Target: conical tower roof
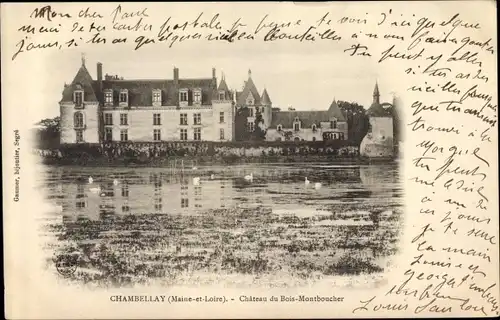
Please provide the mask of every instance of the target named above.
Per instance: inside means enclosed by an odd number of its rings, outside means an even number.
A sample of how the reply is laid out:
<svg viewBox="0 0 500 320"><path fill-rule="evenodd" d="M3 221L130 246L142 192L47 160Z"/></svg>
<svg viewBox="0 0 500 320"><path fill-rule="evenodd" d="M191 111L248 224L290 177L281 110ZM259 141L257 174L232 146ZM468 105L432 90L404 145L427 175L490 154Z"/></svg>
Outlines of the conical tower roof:
<svg viewBox="0 0 500 320"><path fill-rule="evenodd" d="M272 103L272 102L270 98L266 89L264 89L264 90L261 97L261 104L266 105L271 105Z"/></svg>
<svg viewBox="0 0 500 320"><path fill-rule="evenodd" d="M92 86L93 80L85 65L84 60L82 60L82 64L75 77L70 85L66 86L63 92L63 96L61 101L73 101L73 92L79 84L84 91L84 101L90 101L94 102L98 101L94 90Z"/></svg>
<svg viewBox="0 0 500 320"><path fill-rule="evenodd" d="M339 121L345 121L345 118L337 103L335 99L334 99L331 104L328 110L329 116L330 117L334 117Z"/></svg>

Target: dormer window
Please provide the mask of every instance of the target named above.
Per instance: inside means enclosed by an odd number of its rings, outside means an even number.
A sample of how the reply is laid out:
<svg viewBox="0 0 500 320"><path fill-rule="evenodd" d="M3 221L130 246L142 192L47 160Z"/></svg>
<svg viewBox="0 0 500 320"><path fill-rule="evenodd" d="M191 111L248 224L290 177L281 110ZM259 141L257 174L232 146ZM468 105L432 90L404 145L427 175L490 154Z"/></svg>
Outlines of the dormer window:
<svg viewBox="0 0 500 320"><path fill-rule="evenodd" d="M188 90L186 89L181 89L179 92L179 101L182 103L187 103L188 101Z"/></svg>
<svg viewBox="0 0 500 320"><path fill-rule="evenodd" d="M218 96L219 100L225 100L225 93L222 89L220 92L219 90Z"/></svg>
<svg viewBox="0 0 500 320"><path fill-rule="evenodd" d="M76 107L79 107L83 106L83 90L75 90L74 93L74 102Z"/></svg>
<svg viewBox="0 0 500 320"><path fill-rule="evenodd" d="M280 132L282 131L282 125L278 125L277 127L277 131Z"/></svg>
<svg viewBox="0 0 500 320"><path fill-rule="evenodd" d="M112 104L113 102L113 91L108 89L104 91L104 100L105 104Z"/></svg>
<svg viewBox="0 0 500 320"><path fill-rule="evenodd" d="M295 117L293 127L294 125L294 131L300 131L300 127L301 125L300 121L298 117Z"/></svg>
<svg viewBox="0 0 500 320"><path fill-rule="evenodd" d="M128 105L128 90L126 89L122 89L120 92L119 99L120 105Z"/></svg>
<svg viewBox="0 0 500 320"><path fill-rule="evenodd" d="M202 93L200 89L194 89L193 92L193 102L196 104L201 104L202 100Z"/></svg>
<svg viewBox="0 0 500 320"><path fill-rule="evenodd" d="M316 124L313 124L312 126L312 130L313 132L317 132L317 128Z"/></svg>
<svg viewBox="0 0 500 320"><path fill-rule="evenodd" d="M161 90L157 89L153 89L152 94L152 99L153 105L161 105L162 101L162 99Z"/></svg>
<svg viewBox="0 0 500 320"><path fill-rule="evenodd" d="M337 121L336 119L332 119L330 122L331 129L337 129Z"/></svg>

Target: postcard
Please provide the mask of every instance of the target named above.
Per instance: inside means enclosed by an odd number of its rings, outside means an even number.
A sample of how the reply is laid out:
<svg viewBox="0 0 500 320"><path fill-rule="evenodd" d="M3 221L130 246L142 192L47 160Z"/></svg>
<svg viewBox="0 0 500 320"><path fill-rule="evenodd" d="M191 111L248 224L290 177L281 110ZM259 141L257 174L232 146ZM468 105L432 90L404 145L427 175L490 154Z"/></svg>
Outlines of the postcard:
<svg viewBox="0 0 500 320"><path fill-rule="evenodd" d="M152 3L144 2L1 3L2 110L5 314L8 319L275 318L488 317L499 316L499 272L497 44L495 3L491 1L385 1L369 2L341 1L333 2L199 2Z"/></svg>

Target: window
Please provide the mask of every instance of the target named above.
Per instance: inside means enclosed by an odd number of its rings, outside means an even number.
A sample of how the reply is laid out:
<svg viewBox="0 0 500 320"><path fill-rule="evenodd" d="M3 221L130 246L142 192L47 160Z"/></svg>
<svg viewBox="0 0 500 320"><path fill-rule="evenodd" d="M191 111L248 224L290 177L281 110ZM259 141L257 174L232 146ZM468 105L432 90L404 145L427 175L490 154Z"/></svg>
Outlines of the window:
<svg viewBox="0 0 500 320"><path fill-rule="evenodd" d="M153 125L161 125L161 115L158 113L154 114L153 115Z"/></svg>
<svg viewBox="0 0 500 320"><path fill-rule="evenodd" d="M277 127L277 131L280 132L282 131L282 125L278 125Z"/></svg>
<svg viewBox="0 0 500 320"><path fill-rule="evenodd" d="M253 132L254 130L254 123L252 122L248 122L247 124L248 128L248 132Z"/></svg>
<svg viewBox="0 0 500 320"><path fill-rule="evenodd" d="M300 131L300 121L298 117L295 117L293 125L294 129L295 132Z"/></svg>
<svg viewBox="0 0 500 320"><path fill-rule="evenodd" d="M313 124L312 127L312 131L315 132L317 131L317 127L316 124Z"/></svg>
<svg viewBox="0 0 500 320"><path fill-rule="evenodd" d="M77 143L81 143L84 142L83 135L83 130L76 130L76 141Z"/></svg>
<svg viewBox="0 0 500 320"><path fill-rule="evenodd" d="M76 106L82 106L83 102L83 91L77 91L75 92L74 93L74 101Z"/></svg>
<svg viewBox="0 0 500 320"><path fill-rule="evenodd" d="M188 100L188 93L185 89L184 91L180 91L179 96L180 103L181 102L187 102Z"/></svg>
<svg viewBox="0 0 500 320"><path fill-rule="evenodd" d="M105 120L104 118L105 122L105 125L113 125L113 118L111 113L107 113L105 115L104 113Z"/></svg>
<svg viewBox="0 0 500 320"><path fill-rule="evenodd" d="M336 120L332 120L330 123L331 128L333 129L337 129L337 122Z"/></svg>
<svg viewBox="0 0 500 320"><path fill-rule="evenodd" d="M161 141L161 130L159 129L154 129L153 136L154 141Z"/></svg>
<svg viewBox="0 0 500 320"><path fill-rule="evenodd" d="M316 137L314 137L313 136L312 141L316 141Z"/></svg>
<svg viewBox="0 0 500 320"><path fill-rule="evenodd" d="M225 121L224 116L224 112L220 112L220 123L224 123Z"/></svg>
<svg viewBox="0 0 500 320"><path fill-rule="evenodd" d="M113 103L113 92L110 90L106 90L104 93L105 103L109 104L112 103Z"/></svg>
<svg viewBox="0 0 500 320"><path fill-rule="evenodd" d="M128 100L128 92L126 91L122 91L121 93L120 91L119 102L122 103L126 103Z"/></svg>
<svg viewBox="0 0 500 320"><path fill-rule="evenodd" d="M120 133L120 140L123 141L128 141L128 130L124 129L125 130L121 130Z"/></svg>
<svg viewBox="0 0 500 320"><path fill-rule="evenodd" d="M219 100L225 100L225 95L224 91L219 91Z"/></svg>
<svg viewBox="0 0 500 320"><path fill-rule="evenodd" d="M340 139L343 140L344 140L344 133L340 133Z"/></svg>
<svg viewBox="0 0 500 320"><path fill-rule="evenodd" d="M161 91L159 90L154 90L153 93L153 103L161 103Z"/></svg>
<svg viewBox="0 0 500 320"><path fill-rule="evenodd" d="M186 198L182 198L181 201L181 208L187 208L189 206L188 201L188 199Z"/></svg>
<svg viewBox="0 0 500 320"><path fill-rule="evenodd" d="M180 140L187 140L187 129L181 129L180 132Z"/></svg>
<svg viewBox="0 0 500 320"><path fill-rule="evenodd" d="M180 125L186 125L188 124L187 115L188 114L180 114Z"/></svg>
<svg viewBox="0 0 500 320"><path fill-rule="evenodd" d="M202 95L201 90L195 90L193 94L195 95L193 97L194 103L201 103L202 97Z"/></svg>
<svg viewBox="0 0 500 320"><path fill-rule="evenodd" d="M80 112L76 112L74 115L74 127L77 128L83 128L84 124L83 115L84 114Z"/></svg>
<svg viewBox="0 0 500 320"><path fill-rule="evenodd" d="M128 212L130 211L130 207L127 205L122 205L122 212L126 213L124 212Z"/></svg>
<svg viewBox="0 0 500 320"><path fill-rule="evenodd" d="M194 131L194 140L196 141L200 141L201 139L201 128L195 128Z"/></svg>
<svg viewBox="0 0 500 320"><path fill-rule="evenodd" d="M224 129L220 129L220 140L224 140L225 139L224 134Z"/></svg>
<svg viewBox="0 0 500 320"><path fill-rule="evenodd" d="M199 113L195 114L193 114L194 125L201 125L201 114Z"/></svg>
<svg viewBox="0 0 500 320"><path fill-rule="evenodd" d="M112 128L105 128L105 140L108 141L112 141Z"/></svg>
<svg viewBox="0 0 500 320"><path fill-rule="evenodd" d="M254 112L253 108L249 108L249 117L253 117L254 116Z"/></svg>
<svg viewBox="0 0 500 320"><path fill-rule="evenodd" d="M246 104L249 105L253 105L254 104L254 100L251 98L249 98L246 100Z"/></svg>
<svg viewBox="0 0 500 320"><path fill-rule="evenodd" d="M122 197L129 197L129 188L127 184L123 184L121 188L121 193Z"/></svg>
<svg viewBox="0 0 500 320"><path fill-rule="evenodd" d="M128 114L120 114L120 125L128 125Z"/></svg>

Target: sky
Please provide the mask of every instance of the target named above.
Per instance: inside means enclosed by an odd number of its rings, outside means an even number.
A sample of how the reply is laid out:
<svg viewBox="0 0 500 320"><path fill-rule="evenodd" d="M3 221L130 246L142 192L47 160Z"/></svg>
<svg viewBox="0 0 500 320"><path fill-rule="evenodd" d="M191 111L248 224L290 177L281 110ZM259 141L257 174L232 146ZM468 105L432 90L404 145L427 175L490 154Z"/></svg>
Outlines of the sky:
<svg viewBox="0 0 500 320"><path fill-rule="evenodd" d="M248 71L251 70L251 76L260 93L266 88L275 107L286 109L291 106L297 110L324 110L328 108L333 99L356 102L367 108L371 105L374 83L378 80L382 101L392 101L392 90L383 78L377 76L377 74L359 66L347 64L341 58L326 52L318 52L308 55L290 52L271 52L256 54L246 53L232 54L228 53L222 54L212 52L210 57L201 58L199 53L188 52L162 57L160 52L152 52L137 54L133 52L112 53L87 52L83 51L54 57L46 66L51 76L49 81L45 82L44 95L42 101L43 117L53 117L59 114L58 104L65 83L71 83L81 64L82 54L85 53L85 64L93 79L96 79L96 64L100 61L103 65L103 74L118 75L127 79L173 79L173 67L179 68L180 78L211 78L212 68L216 68L217 77L220 82L222 72L230 89L240 91L248 77Z"/></svg>

